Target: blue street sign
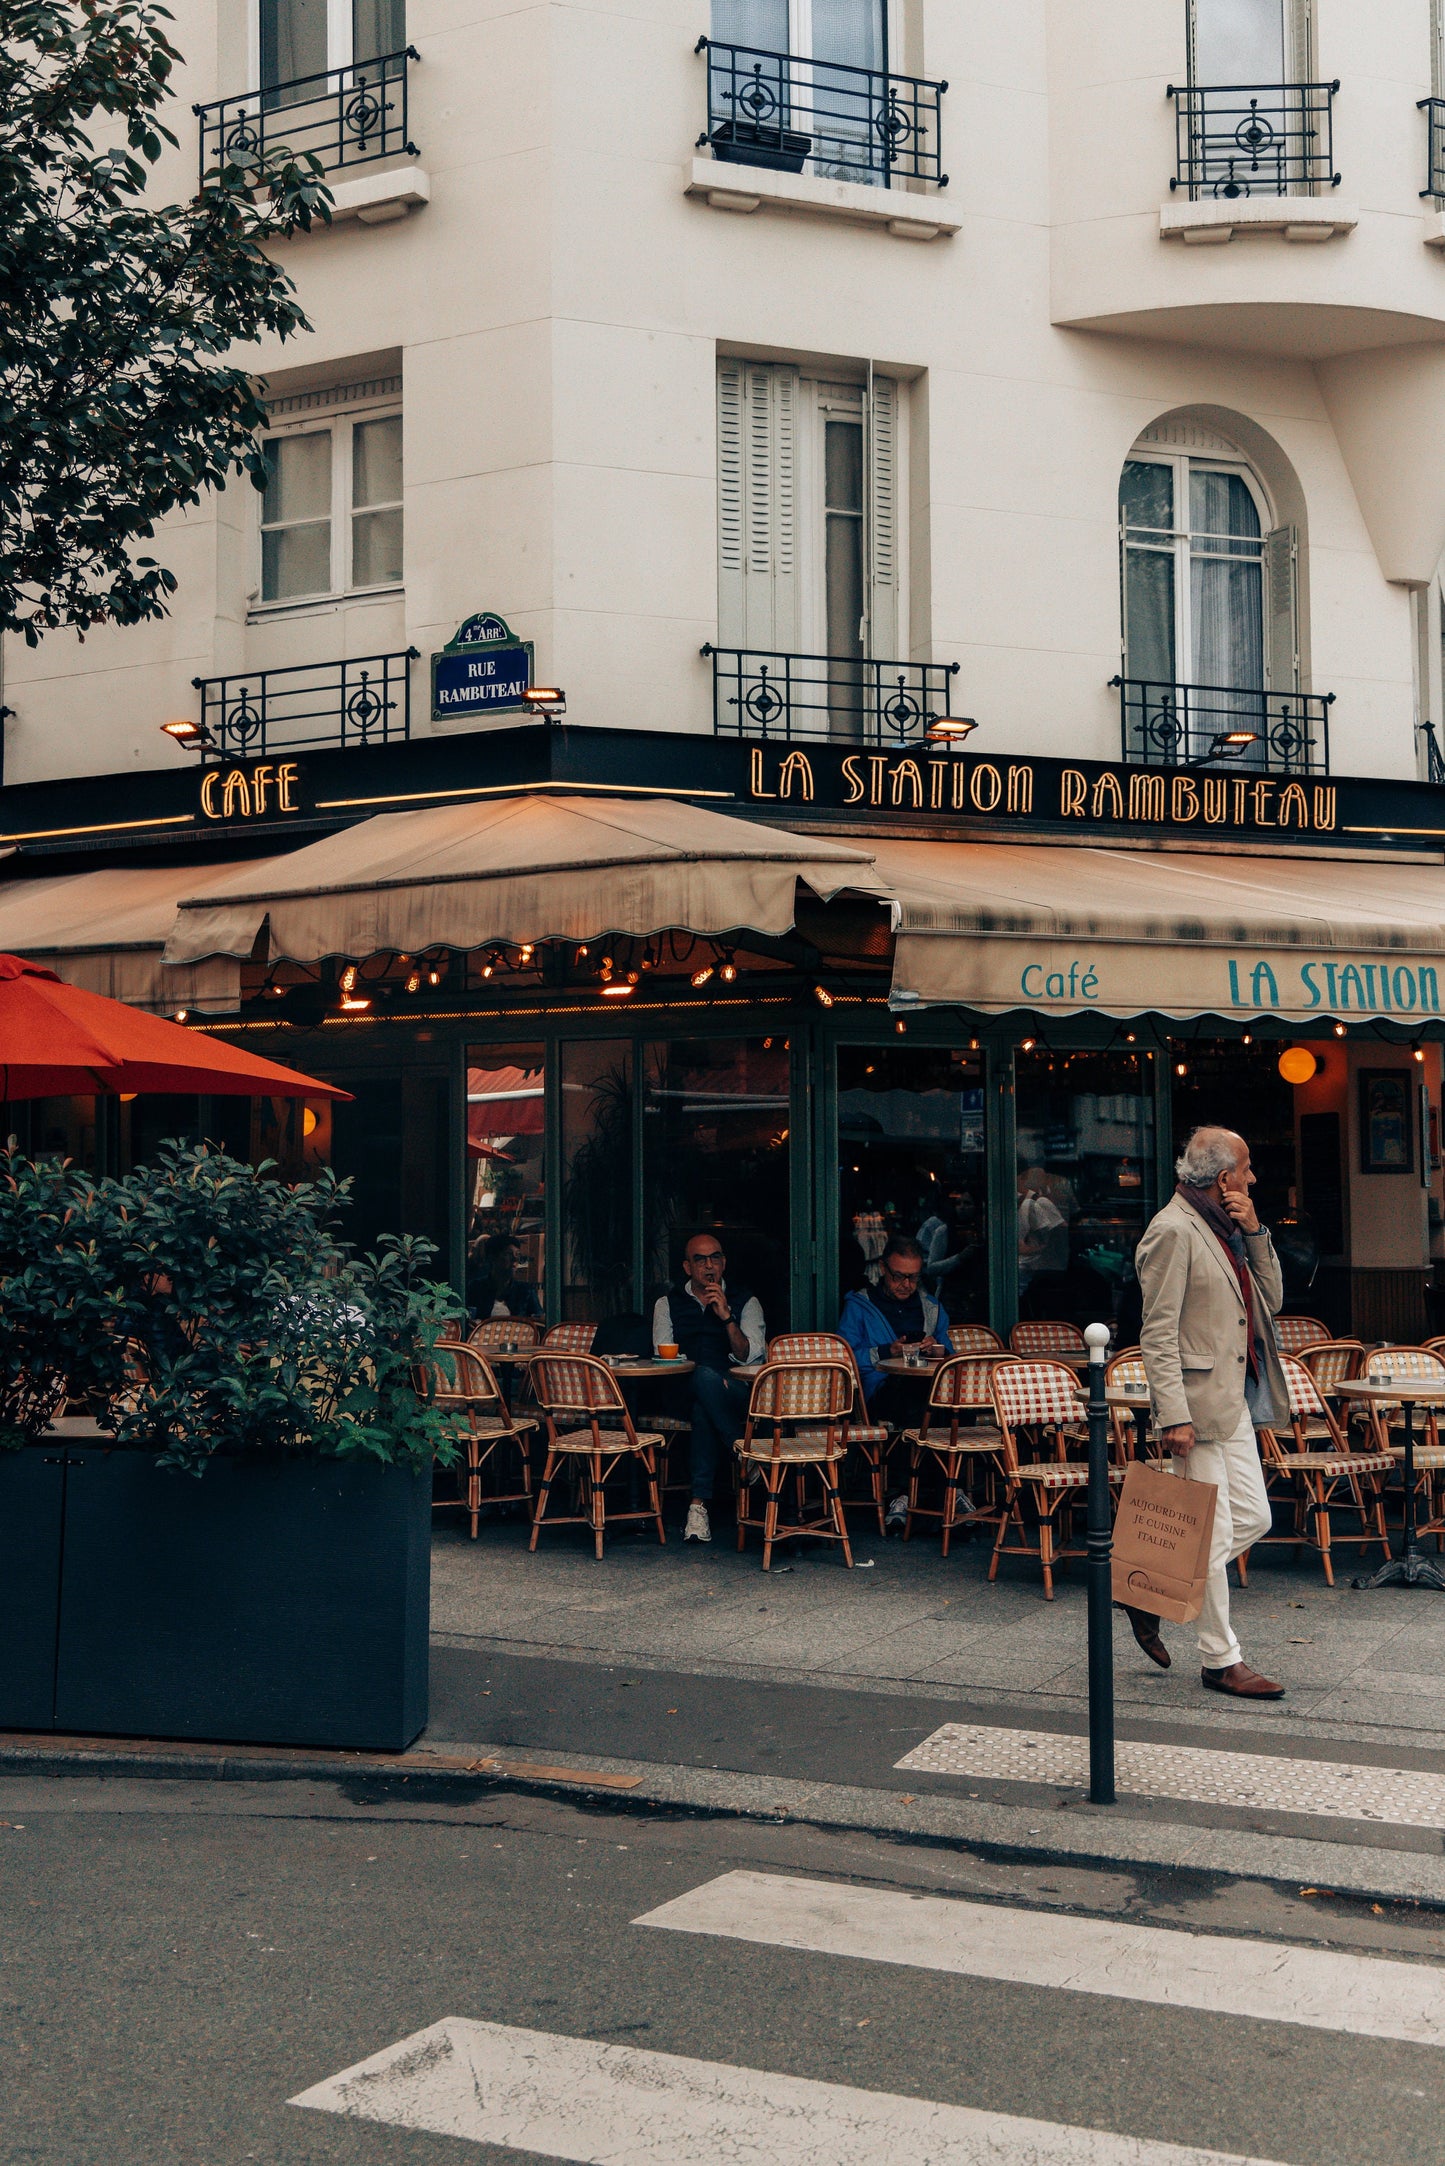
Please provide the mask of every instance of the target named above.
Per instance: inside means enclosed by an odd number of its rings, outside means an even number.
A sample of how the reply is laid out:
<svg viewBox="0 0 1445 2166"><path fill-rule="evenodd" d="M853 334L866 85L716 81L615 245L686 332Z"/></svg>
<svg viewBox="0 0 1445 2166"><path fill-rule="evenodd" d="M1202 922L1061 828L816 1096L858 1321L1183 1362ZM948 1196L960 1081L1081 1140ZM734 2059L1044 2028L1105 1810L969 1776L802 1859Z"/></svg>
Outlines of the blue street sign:
<svg viewBox="0 0 1445 2166"><path fill-rule="evenodd" d="M519 707L533 676L533 644L515 640L504 620L490 613L480 613L466 620L445 650L432 656L432 719L480 715Z"/></svg>

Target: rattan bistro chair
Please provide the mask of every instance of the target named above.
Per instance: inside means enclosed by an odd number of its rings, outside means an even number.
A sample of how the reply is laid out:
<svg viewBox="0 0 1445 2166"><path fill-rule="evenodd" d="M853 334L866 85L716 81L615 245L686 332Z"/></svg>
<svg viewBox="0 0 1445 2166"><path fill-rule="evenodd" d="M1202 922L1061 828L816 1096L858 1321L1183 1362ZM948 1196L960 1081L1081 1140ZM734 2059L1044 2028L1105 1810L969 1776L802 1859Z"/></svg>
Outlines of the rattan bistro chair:
<svg viewBox="0 0 1445 2166"><path fill-rule="evenodd" d="M1413 1456L1420 1532L1436 1532L1438 1549L1445 1528L1442 1506L1442 1479L1445 1475L1445 1451L1440 1432L1440 1408L1425 1402L1413 1408ZM1378 1346L1366 1354L1361 1373L1364 1379L1371 1382L1387 1375L1396 1379L1445 1380L1445 1354L1424 1346ZM1395 1466L1403 1468L1403 1411L1400 1404L1368 1402L1369 1449L1390 1451Z"/></svg>
<svg viewBox="0 0 1445 2166"><path fill-rule="evenodd" d="M997 1507L973 1508L960 1517L958 1504L960 1486L972 1489L978 1478L1003 1477L1003 1441L994 1422L978 1423L979 1412L993 1413L992 1376L1013 1358L1001 1352L996 1355L957 1356L944 1362L933 1376L925 1420L920 1430L903 1432L910 1454L908 1501L903 1540L910 1540L915 1519L938 1519L941 1526L941 1556L947 1557L953 1530L961 1524L972 1525L997 1519ZM918 1504L920 1477L931 1459L942 1479L942 1501L936 1508ZM970 1471L969 1483L963 1483L966 1463Z"/></svg>
<svg viewBox="0 0 1445 2166"><path fill-rule="evenodd" d="M596 1322L565 1322L555 1324L545 1331L542 1342L548 1352L561 1354L568 1353L590 1355L598 1327Z"/></svg>
<svg viewBox="0 0 1445 2166"><path fill-rule="evenodd" d="M1159 1453L1150 1451L1151 1430L1150 1409L1146 1406L1136 1409L1110 1405L1109 1422L1112 1458L1122 1465L1135 1457L1144 1460ZM1149 1388L1142 1353L1136 1346L1117 1353L1106 1363L1104 1379L1105 1389L1113 1387L1147 1393Z"/></svg>
<svg viewBox="0 0 1445 2166"><path fill-rule="evenodd" d="M536 1422L512 1416L495 1374L482 1353L467 1342L439 1341L417 1378L424 1397L440 1409L465 1420L463 1465L457 1469L459 1495L434 1499L434 1510L460 1508L469 1516L471 1539L477 1538L479 1515L483 1506L533 1503L529 1449ZM510 1478L521 1486L483 1491L483 1471L490 1465L494 1474L500 1474L503 1451L515 1451L516 1463Z"/></svg>
<svg viewBox="0 0 1445 2166"><path fill-rule="evenodd" d="M1318 1551L1327 1584L1333 1587L1331 1511L1349 1509L1358 1516L1359 1531L1337 1538L1363 1549L1378 1540L1387 1559L1390 1553L1384 1518L1383 1483L1395 1464L1388 1448L1353 1454L1314 1377L1298 1357L1280 1356L1289 1392L1289 1424L1259 1431L1267 1481L1277 1469L1294 1487L1294 1526L1290 1535L1267 1534L1259 1546L1286 1544ZM1293 1443L1294 1449L1286 1449L1285 1437Z"/></svg>
<svg viewBox="0 0 1445 2166"><path fill-rule="evenodd" d="M869 1419L864 1391L853 1348L840 1334L819 1331L782 1333L769 1342L767 1356L769 1362L791 1362L821 1360L846 1361L853 1375L855 1390L854 1413L847 1423L846 1446L857 1448L868 1470L869 1490L867 1497L845 1498L845 1510L854 1504L870 1508L876 1515L879 1534L885 1532L885 1478L887 1457L897 1431L889 1423Z"/></svg>
<svg viewBox="0 0 1445 2166"><path fill-rule="evenodd" d="M1059 1320L1024 1320L1015 1324L1010 1331L1009 1344L1014 1354L1025 1359L1045 1359L1066 1355L1084 1355L1087 1351L1087 1343L1081 1329L1073 1323Z"/></svg>
<svg viewBox="0 0 1445 2166"><path fill-rule="evenodd" d="M1005 1491L988 1577L994 1581L1003 1555L1016 1554L1039 1557L1046 1599L1052 1600L1055 1562L1084 1553L1070 1544L1072 1503L1088 1485L1086 1401L1077 1377L1066 1365L1051 1360L1021 1360L995 1365L990 1390L1003 1446ZM1028 1541L1022 1503L1027 1494L1037 1525L1038 1543ZM1123 1482L1124 1468L1111 1465L1108 1478L1115 1487ZM1017 1531L1017 1542L1007 1541L1011 1527Z"/></svg>
<svg viewBox="0 0 1445 2166"><path fill-rule="evenodd" d="M759 1528L763 1536L763 1570L770 1570L773 1546L779 1541L804 1536L840 1542L847 1566L853 1563L837 1476L847 1448L847 1422L855 1404L854 1368L839 1359L767 1363L753 1382L745 1431L738 1443L737 1542L741 1551L749 1529ZM815 1473L823 1492L821 1508L809 1518L806 1497L806 1477ZM780 1517L786 1477L794 1476L795 1517L787 1523ZM762 1504L761 1517L754 1515L754 1504Z"/></svg>
<svg viewBox="0 0 1445 2166"><path fill-rule="evenodd" d="M640 1466L645 1477L649 1501L647 1508L612 1511L611 1522L652 1520L660 1544L665 1544L656 1455L663 1438L655 1431L636 1429L616 1376L600 1361L585 1355L540 1352L530 1364L533 1387L547 1427L546 1457L533 1520L530 1549L536 1549L553 1484L564 1466L570 1469L578 1491L579 1511L551 1516L549 1525L582 1524L592 1527L597 1560L602 1558L607 1517L605 1482L621 1465Z"/></svg>
<svg viewBox="0 0 1445 2166"><path fill-rule="evenodd" d="M962 1324L951 1321L948 1336L956 1355L999 1353L1007 1352L1003 1338L989 1326L975 1323Z"/></svg>
<svg viewBox="0 0 1445 2166"><path fill-rule="evenodd" d="M542 1337L541 1328L535 1320L504 1317L493 1317L477 1322L467 1334L467 1343L485 1355L500 1348L526 1349L538 1345Z"/></svg>
<svg viewBox="0 0 1445 2166"><path fill-rule="evenodd" d="M1315 1346L1331 1339L1332 1333L1324 1323L1314 1317L1291 1315L1277 1315L1274 1320L1277 1342L1282 1353L1297 1356L1308 1347Z"/></svg>

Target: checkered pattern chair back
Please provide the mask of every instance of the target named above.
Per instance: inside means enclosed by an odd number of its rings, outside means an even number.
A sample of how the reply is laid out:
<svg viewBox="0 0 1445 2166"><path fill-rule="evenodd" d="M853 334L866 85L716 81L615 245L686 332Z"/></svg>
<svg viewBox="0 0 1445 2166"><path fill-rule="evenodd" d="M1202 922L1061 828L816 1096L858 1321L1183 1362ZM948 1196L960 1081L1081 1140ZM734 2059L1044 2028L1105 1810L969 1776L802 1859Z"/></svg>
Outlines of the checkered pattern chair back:
<svg viewBox="0 0 1445 2166"><path fill-rule="evenodd" d="M1310 1346L1298 1357L1309 1371L1324 1394L1328 1395L1339 1383L1355 1378L1364 1358L1364 1348L1360 1341L1352 1339L1326 1341Z"/></svg>
<svg viewBox="0 0 1445 2166"><path fill-rule="evenodd" d="M1303 1316L1281 1315L1274 1319L1277 1342L1282 1353L1296 1356L1307 1347L1329 1340L1332 1336L1327 1326L1317 1319Z"/></svg>
<svg viewBox="0 0 1445 2166"><path fill-rule="evenodd" d="M1085 1413L1085 1404L1076 1379L1069 1369L1050 1360L1019 1359L995 1366L991 1382L991 1396L1001 1424L1008 1431L1019 1427L1077 1425Z"/></svg>
<svg viewBox="0 0 1445 2166"><path fill-rule="evenodd" d="M1014 1353L1022 1358L1036 1358L1069 1353L1084 1353L1088 1348L1081 1328L1071 1323L1061 1321L1021 1321L1011 1329L1009 1344Z"/></svg>
<svg viewBox="0 0 1445 2166"><path fill-rule="evenodd" d="M853 1361L853 1352L848 1342L839 1334L820 1332L794 1332L781 1334L768 1342L767 1357L769 1362L789 1362L825 1360Z"/></svg>
<svg viewBox="0 0 1445 2166"><path fill-rule="evenodd" d="M855 1391L854 1374L851 1364L837 1359L769 1362L753 1381L748 1419L765 1421L838 1419L852 1412Z"/></svg>
<svg viewBox="0 0 1445 2166"><path fill-rule="evenodd" d="M1292 1420L1301 1420L1326 1415L1327 1409L1316 1380L1301 1360L1288 1354L1281 1354L1281 1363L1288 1387L1290 1416Z"/></svg>
<svg viewBox="0 0 1445 2166"><path fill-rule="evenodd" d="M467 1343L483 1352L507 1345L515 1345L519 1348L528 1348L537 1345L541 1338L540 1328L535 1322L523 1319L503 1318L488 1318L477 1323L467 1335Z"/></svg>
<svg viewBox="0 0 1445 2166"><path fill-rule="evenodd" d="M929 1409L949 1412L960 1409L992 1409L994 1404L991 1387L994 1374L1014 1358L1005 1354L999 1359L965 1355L945 1361L935 1373L929 1397Z"/></svg>
<svg viewBox="0 0 1445 2166"><path fill-rule="evenodd" d="M980 1324L966 1324L950 1323L949 1337L956 1353L962 1355L995 1351L1002 1353L1006 1351L1002 1337L990 1327Z"/></svg>
<svg viewBox="0 0 1445 2166"><path fill-rule="evenodd" d="M425 1383L425 1397L440 1406L481 1402L500 1403L500 1394L494 1373L485 1359L475 1348L465 1342L444 1340L437 1343L430 1358L418 1366Z"/></svg>
<svg viewBox="0 0 1445 2166"><path fill-rule="evenodd" d="M590 1354L597 1327L595 1322L556 1323L545 1332L542 1342L545 1347L560 1353Z"/></svg>
<svg viewBox="0 0 1445 2166"><path fill-rule="evenodd" d="M1105 1385L1130 1390L1148 1391L1148 1383L1143 1358L1138 1349L1128 1349L1116 1355L1107 1363L1105 1371Z"/></svg>
<svg viewBox="0 0 1445 2166"><path fill-rule="evenodd" d="M626 1414L626 1404L620 1385L611 1371L601 1362L584 1354L542 1353L529 1365L535 1396L547 1415L588 1414L599 1412Z"/></svg>
<svg viewBox="0 0 1445 2166"><path fill-rule="evenodd" d="M1394 1378L1429 1379L1445 1378L1445 1358L1420 1346L1393 1346L1374 1349L1366 1356L1363 1373L1366 1381L1378 1380L1388 1375Z"/></svg>
<svg viewBox="0 0 1445 2166"><path fill-rule="evenodd" d="M1433 1337L1424 1341L1423 1345L1425 1350L1445 1356L1445 1336L1440 1337Z"/></svg>

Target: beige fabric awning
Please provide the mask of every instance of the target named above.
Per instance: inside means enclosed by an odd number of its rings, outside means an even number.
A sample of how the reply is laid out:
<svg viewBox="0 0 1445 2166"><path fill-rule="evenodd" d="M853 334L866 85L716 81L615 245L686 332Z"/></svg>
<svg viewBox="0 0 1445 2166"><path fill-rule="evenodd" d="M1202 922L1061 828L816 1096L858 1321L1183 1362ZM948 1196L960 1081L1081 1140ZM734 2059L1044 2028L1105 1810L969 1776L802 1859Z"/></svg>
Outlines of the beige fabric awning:
<svg viewBox="0 0 1445 2166"><path fill-rule="evenodd" d="M872 852L878 884L898 905L893 1002L960 1005L987 1011L1235 1016L1279 1015L1293 1021L1387 1017L1406 1022L1445 1015L1445 867L1373 862L858 838Z"/></svg>
<svg viewBox="0 0 1445 2166"><path fill-rule="evenodd" d="M172 968L161 961L180 898L202 881L232 876L241 868L230 862L217 866L138 866L7 881L0 885L0 952L17 954L48 967L69 984L162 1012L184 1007L201 1012L223 1012L239 1004L240 961L224 959ZM259 869L254 862L244 869L254 875Z"/></svg>
<svg viewBox="0 0 1445 2166"><path fill-rule="evenodd" d="M683 802L539 794L382 815L227 880L193 876L165 953L169 962L192 962L215 956L250 957L259 932L269 923L269 957L310 963L320 959L540 941L549 938L588 940L609 933L646 935L671 926L714 935L745 927L776 936L791 930L799 880L825 899L847 887L876 891L870 843L861 847L772 829Z"/></svg>

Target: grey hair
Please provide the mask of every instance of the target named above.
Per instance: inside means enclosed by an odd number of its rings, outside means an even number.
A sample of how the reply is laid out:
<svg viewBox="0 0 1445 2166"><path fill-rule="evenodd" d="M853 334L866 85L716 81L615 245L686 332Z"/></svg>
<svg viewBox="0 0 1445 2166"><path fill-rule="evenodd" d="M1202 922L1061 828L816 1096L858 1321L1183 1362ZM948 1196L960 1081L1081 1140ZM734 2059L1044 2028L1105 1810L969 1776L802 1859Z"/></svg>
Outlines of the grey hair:
<svg viewBox="0 0 1445 2166"><path fill-rule="evenodd" d="M1186 1186L1203 1188L1209 1186L1222 1175L1233 1171L1238 1155L1239 1138L1232 1132L1217 1125L1195 1127L1175 1165L1176 1179Z"/></svg>

